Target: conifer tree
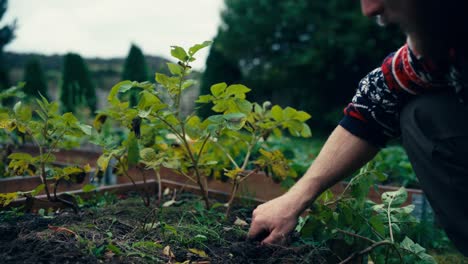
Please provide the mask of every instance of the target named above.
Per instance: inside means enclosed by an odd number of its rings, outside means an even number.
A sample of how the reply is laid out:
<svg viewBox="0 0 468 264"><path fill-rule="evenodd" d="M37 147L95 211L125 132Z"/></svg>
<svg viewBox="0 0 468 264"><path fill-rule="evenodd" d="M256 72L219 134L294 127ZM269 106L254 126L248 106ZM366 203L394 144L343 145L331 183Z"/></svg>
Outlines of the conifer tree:
<svg viewBox="0 0 468 264"><path fill-rule="evenodd" d="M16 23L14 21L12 24L6 25L0 28L0 90L7 88L8 88L9 85L8 74L7 68L6 70L5 65L3 57L3 50L4 46L11 42L13 40L14 36L14 32ZM8 4L8 0L0 0L0 22L3 17L7 9Z"/></svg>
<svg viewBox="0 0 468 264"><path fill-rule="evenodd" d="M96 94L95 87L91 80L90 74L84 61L79 54L69 53L64 56L62 83L60 97L63 112L67 112L74 111L77 106L87 106L93 113L96 109Z"/></svg>
<svg viewBox="0 0 468 264"><path fill-rule="evenodd" d="M49 100L47 84L42 68L38 59L37 58L33 58L26 63L24 71L24 80L26 83L23 89L25 93L28 97L33 98L39 97L39 94L43 96Z"/></svg>
<svg viewBox="0 0 468 264"><path fill-rule="evenodd" d="M122 80L138 81L139 82L148 81L148 71L146 62L142 51L139 47L134 44L132 44L128 55L125 61L124 68L122 74ZM137 92L136 94L133 88L129 94L130 98L130 102L131 106L136 105L137 99Z"/></svg>

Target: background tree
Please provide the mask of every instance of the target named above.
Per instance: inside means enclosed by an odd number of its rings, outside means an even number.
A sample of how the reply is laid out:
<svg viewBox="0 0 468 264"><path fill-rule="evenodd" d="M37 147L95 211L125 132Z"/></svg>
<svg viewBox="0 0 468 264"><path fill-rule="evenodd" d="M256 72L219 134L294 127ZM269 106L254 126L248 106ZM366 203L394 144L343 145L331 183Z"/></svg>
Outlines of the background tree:
<svg viewBox="0 0 468 264"><path fill-rule="evenodd" d="M141 82L149 80L148 70L145 58L142 51L139 47L134 44L132 44L129 52L124 64L122 75L122 80L128 80ZM136 105L137 99L137 92L134 88L129 91L130 101L130 105L132 106Z"/></svg>
<svg viewBox="0 0 468 264"><path fill-rule="evenodd" d="M4 46L11 42L13 40L14 36L14 32L16 23L14 21L12 24L6 25L0 28L0 90L2 90L6 88L10 85L9 83L8 76L8 72L5 66L5 64L3 60L3 50ZM7 9L8 4L8 0L0 0L0 21L1 21Z"/></svg>
<svg viewBox="0 0 468 264"><path fill-rule="evenodd" d="M48 89L45 77L40 63L37 58L32 58L26 63L24 71L24 80L26 83L23 89L26 95L31 98L37 98L40 94L46 98L49 99L48 93Z"/></svg>
<svg viewBox="0 0 468 264"><path fill-rule="evenodd" d="M63 68L62 83L60 97L63 112L73 112L77 106L87 106L93 113L96 109L96 94L95 87L91 80L89 71L84 61L79 54L69 53L64 56Z"/></svg>
<svg viewBox="0 0 468 264"><path fill-rule="evenodd" d="M335 126L342 110L352 97L359 81L366 73L379 65L384 57L403 43L405 37L394 28L382 30L372 21L362 16L358 2L331 0L327 1L287 0L280 1L268 0L251 1L247 0L225 0L225 9L222 14L222 22L216 37L217 49L229 62L239 66L242 74L241 82L252 88L252 95L255 101L271 100L274 104L289 105L306 110L312 114L311 124L315 131L322 131L326 133ZM206 74L223 76L225 67L207 65Z"/></svg>

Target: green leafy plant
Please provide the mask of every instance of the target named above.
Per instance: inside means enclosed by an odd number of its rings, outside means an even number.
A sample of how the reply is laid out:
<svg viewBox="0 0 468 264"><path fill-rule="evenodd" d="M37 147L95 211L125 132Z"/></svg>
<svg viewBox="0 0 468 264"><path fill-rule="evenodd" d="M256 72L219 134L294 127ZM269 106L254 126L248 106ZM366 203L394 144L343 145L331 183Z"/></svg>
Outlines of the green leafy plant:
<svg viewBox="0 0 468 264"><path fill-rule="evenodd" d="M65 146L76 146L77 142L76 138L80 138L91 133L91 127L80 123L72 113L60 114L57 102L49 102L43 97L37 100L37 109L33 111L31 107L20 102L16 103L12 110L3 114L0 124L0 128L4 129L9 132L17 131L29 137L38 149L39 155L33 156L27 153L12 153L7 157L11 160L8 167L12 174L21 176L26 174L33 175L37 174L41 177L42 184L30 192L18 192L0 195L1 205L5 206L20 196L34 196L44 189L49 201L59 201L74 206L72 203L57 196L57 187L62 180L68 181L83 182L85 175L92 169L88 166L81 167L71 166L61 168L53 165L55 158L54 151ZM51 195L49 181L53 179L53 195Z"/></svg>
<svg viewBox="0 0 468 264"><path fill-rule="evenodd" d="M352 251L350 255L341 260L341 263L348 263L360 256L368 256L376 263L435 263L434 259L428 254L425 249L406 235L417 224L417 220L411 215L415 205L406 205L407 193L403 187L396 191L383 193L381 197L382 203L378 204L366 199L369 189L377 179L381 181L386 178L373 168L373 164L369 163L351 181L342 194L335 198L330 191L325 192L314 205L313 209L307 217L301 220L297 228L304 240L318 241L322 243L347 245ZM336 243L340 240L344 243Z"/></svg>
<svg viewBox="0 0 468 264"><path fill-rule="evenodd" d="M226 214L228 215L239 186L247 178L260 170L268 171L277 178L297 177L296 172L290 167L289 162L280 150L267 151L264 144L272 134L282 136L282 130L287 130L292 136L311 137L311 130L305 122L311 117L308 113L288 107L284 108L277 105L272 106L270 102L266 102L261 105L257 103L253 103L246 100L246 94L250 89L242 85L229 85L221 83L211 86L211 95L203 95L199 97L197 103L213 103L212 111L220 114L210 116L203 122L195 118L191 123L199 127L198 131L207 130L210 135L210 145L221 150L221 156L226 156L231 163L231 169L224 168L225 174L232 182L232 189ZM255 150L259 153L254 161L252 155ZM216 161L215 156L208 157ZM190 137L196 137L200 135L194 134ZM251 169L250 165L254 165L255 169ZM233 157L236 152L238 157ZM236 158L242 162L236 162Z"/></svg>
<svg viewBox="0 0 468 264"><path fill-rule="evenodd" d="M261 148L262 143L272 134L281 135L281 130L288 130L291 135L306 137L311 135L310 129L305 122L310 118L309 114L289 107L283 108L265 101L262 105L246 100L246 94L251 90L247 87L239 84L229 85L225 83L214 84L211 88L211 94L199 96L197 103L204 104L211 104L215 114L203 119L192 113L186 116L181 115L181 98L184 91L197 82L189 78L191 69L190 63L195 60L194 55L201 49L211 44L207 41L193 46L187 50L174 45L171 49L171 55L178 60L178 63L167 63L171 76L156 72L155 79L157 83L124 81L119 83L113 87L108 98L110 108L100 112L95 121L95 127L99 128L108 116L122 127L127 127L130 131L128 138L117 148L109 148L98 161L98 167L102 170L106 169L110 158L114 156L125 175L129 176L125 171L132 165L142 164L147 168L155 171L157 182L160 182L159 170L163 167L174 169L199 187L206 207L210 207L207 188L207 175L214 175L218 178L226 177L232 180L233 186L231 196L228 202L228 214L240 183L259 170L269 170L277 177L296 176L295 172L289 167L287 160L280 151L269 151ZM122 100L118 97L132 89L139 90L138 102L133 108L128 101ZM253 152L259 152L258 159L253 161ZM225 170L224 175L218 172Z"/></svg>
<svg viewBox="0 0 468 264"><path fill-rule="evenodd" d="M117 165L120 172L135 182L128 173L128 168L142 164L147 168L155 171L159 188L159 201L161 196L159 169L163 166L174 169L197 183L202 191L206 204L209 205L206 187L199 169L198 156L196 151L187 136L186 127L187 118L182 116L180 112L181 97L184 90L194 85L195 81L187 78L191 68L190 63L195 60L194 56L198 50L208 46L211 42L206 42L190 47L188 53L181 47L175 46L171 47L171 55L179 60L179 64L168 63L168 67L173 76L157 73L155 78L158 86L149 82L122 81L113 87L108 97L110 108L100 112L93 123L97 130L109 117L122 127L127 127L130 131L128 138L119 145L107 145L103 154L98 161L98 168L102 171L106 169L111 158L117 159ZM132 90L139 90L137 105L133 106L128 100L122 100L120 96ZM169 133L175 137L173 141L174 147L167 146L170 141L165 136ZM189 174L189 168L193 168L196 181ZM148 198L145 203L149 204Z"/></svg>
<svg viewBox="0 0 468 264"><path fill-rule="evenodd" d="M388 184L394 184L407 187L415 187L419 188L419 184L417 180L416 176L412 168L411 164L405 151L401 146L390 146L381 150L377 156L374 159L375 168L380 171L387 173L387 180Z"/></svg>

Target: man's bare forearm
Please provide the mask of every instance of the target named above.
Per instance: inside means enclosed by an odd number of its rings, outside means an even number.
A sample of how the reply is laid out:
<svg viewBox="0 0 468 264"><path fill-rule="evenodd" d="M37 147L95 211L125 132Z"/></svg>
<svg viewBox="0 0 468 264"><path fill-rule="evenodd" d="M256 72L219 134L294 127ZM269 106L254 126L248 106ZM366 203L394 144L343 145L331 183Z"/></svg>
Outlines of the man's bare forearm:
<svg viewBox="0 0 468 264"><path fill-rule="evenodd" d="M286 195L291 197L297 201L296 213L299 214L306 208L309 203L313 201L324 191L352 173L374 157L378 151L378 148L355 136L339 125L329 137L319 154L304 176L290 189Z"/></svg>

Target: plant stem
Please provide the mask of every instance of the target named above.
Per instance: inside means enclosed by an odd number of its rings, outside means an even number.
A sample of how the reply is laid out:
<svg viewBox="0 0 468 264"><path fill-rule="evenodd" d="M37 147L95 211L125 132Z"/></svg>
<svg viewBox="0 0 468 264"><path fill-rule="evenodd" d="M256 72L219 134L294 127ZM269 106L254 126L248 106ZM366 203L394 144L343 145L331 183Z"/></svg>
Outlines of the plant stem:
<svg viewBox="0 0 468 264"><path fill-rule="evenodd" d="M251 141L249 147L248 145L248 150L241 168L243 171L247 167L250 157L253 147L256 145L259 139L259 137L256 137L254 136Z"/></svg>
<svg viewBox="0 0 468 264"><path fill-rule="evenodd" d="M118 163L121 167L124 174L132 183L136 188L136 183L133 178L129 175L127 170L125 170L125 166L124 165L118 157L114 155L111 156L116 159Z"/></svg>
<svg viewBox="0 0 468 264"><path fill-rule="evenodd" d="M233 165L234 165L236 169L237 169L241 168L239 166L230 154L224 150L224 148L217 142L215 142L215 145L223 151L223 152L228 158Z"/></svg>
<svg viewBox="0 0 468 264"><path fill-rule="evenodd" d="M226 210L226 214L225 215L226 219L228 218L230 213L235 196L239 186L239 182L237 180L237 175L236 178L234 181L233 186L231 192L230 198L227 204L228 204L228 206Z"/></svg>
<svg viewBox="0 0 468 264"><path fill-rule="evenodd" d="M339 229L338 228L336 229L339 233L340 232L344 234L358 238L374 244L377 243L377 242L369 238L353 233L345 230Z"/></svg>
<svg viewBox="0 0 468 264"><path fill-rule="evenodd" d="M158 206L161 202L162 198L162 194L161 177L159 171L160 170L155 170L157 182L158 190Z"/></svg>
<svg viewBox="0 0 468 264"><path fill-rule="evenodd" d="M186 139L184 138L183 137L183 142L184 146L186 149L190 159L191 160L194 167L197 183L199 186L202 193L202 197L203 197L205 203L206 209L210 209L210 205L208 197L208 191L205 187L202 181L202 177L203 177L200 173L198 166L198 163L194 156L190 147Z"/></svg>
<svg viewBox="0 0 468 264"><path fill-rule="evenodd" d="M380 246L387 245L393 245L393 243L387 240L383 240L375 243L368 247L363 250L359 251L360 252L355 252L349 256L349 257L339 263L342 264L348 263L355 258L359 256L364 255L370 252L376 248Z"/></svg>
<svg viewBox="0 0 468 264"><path fill-rule="evenodd" d="M150 197L149 192L146 186L147 186L146 176L144 170L140 168L139 167L140 172L141 172L145 188L144 186L143 188L144 196L142 197L144 201L145 206L148 207L150 204Z"/></svg>
<svg viewBox="0 0 468 264"><path fill-rule="evenodd" d="M41 172L40 173L40 178L43 185L44 183L46 195L48 200L51 201L51 198L48 186L45 169L45 163L43 160L43 148L36 138L35 138L33 133L32 132L29 128L25 128L27 129L27 132L31 137L36 145L39 149L39 153L41 158L40 163L40 168Z"/></svg>
<svg viewBox="0 0 468 264"><path fill-rule="evenodd" d="M387 210L387 215L388 219L389 227L390 238L392 243L394 242L392 226L391 217L391 210L390 212L392 202L393 202L394 197L392 197L389 202Z"/></svg>
<svg viewBox="0 0 468 264"><path fill-rule="evenodd" d="M198 163L202 154L202 152L207 142L210 137L210 134L208 134L204 140L201 147L199 151L196 159L198 165Z"/></svg>

